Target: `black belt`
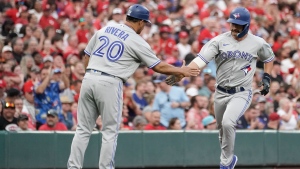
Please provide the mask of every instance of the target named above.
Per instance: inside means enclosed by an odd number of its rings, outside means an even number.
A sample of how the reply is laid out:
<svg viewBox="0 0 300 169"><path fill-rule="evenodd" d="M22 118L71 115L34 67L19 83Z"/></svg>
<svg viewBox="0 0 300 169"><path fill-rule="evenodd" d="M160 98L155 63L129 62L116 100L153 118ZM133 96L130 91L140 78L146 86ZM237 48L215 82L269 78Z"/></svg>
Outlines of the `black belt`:
<svg viewBox="0 0 300 169"><path fill-rule="evenodd" d="M113 77L113 78L117 78L123 81L120 77L115 76L101 71L92 69L86 69L86 72L91 73L95 73L106 76Z"/></svg>
<svg viewBox="0 0 300 169"><path fill-rule="evenodd" d="M218 85L217 88L218 89L223 92L230 94L234 94L241 91L245 91L246 90L242 87L237 87L227 88L227 89L222 87Z"/></svg>

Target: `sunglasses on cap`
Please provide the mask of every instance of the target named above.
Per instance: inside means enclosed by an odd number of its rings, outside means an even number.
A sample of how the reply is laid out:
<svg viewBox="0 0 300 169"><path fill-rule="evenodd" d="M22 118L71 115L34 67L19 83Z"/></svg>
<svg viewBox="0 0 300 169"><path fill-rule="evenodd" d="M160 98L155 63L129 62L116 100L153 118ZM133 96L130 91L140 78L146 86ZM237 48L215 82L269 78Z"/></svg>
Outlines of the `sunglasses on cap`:
<svg viewBox="0 0 300 169"><path fill-rule="evenodd" d="M13 108L14 109L15 108L15 104L13 103L6 102L4 106L6 108Z"/></svg>

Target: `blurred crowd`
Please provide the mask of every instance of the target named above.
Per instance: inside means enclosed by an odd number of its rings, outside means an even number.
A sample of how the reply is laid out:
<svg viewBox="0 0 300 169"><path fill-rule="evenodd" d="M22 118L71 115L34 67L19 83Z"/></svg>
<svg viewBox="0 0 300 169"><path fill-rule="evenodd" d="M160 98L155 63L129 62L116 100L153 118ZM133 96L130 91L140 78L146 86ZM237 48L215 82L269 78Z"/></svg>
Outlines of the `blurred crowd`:
<svg viewBox="0 0 300 169"><path fill-rule="evenodd" d="M77 108L81 85L85 72L85 68L82 61L84 50L91 36L98 30L107 25L125 22L127 8L132 4L140 3L150 9L150 19L152 24L145 27L141 35L150 45L153 50L160 59L175 66L181 66L184 59L188 65L205 43L216 36L230 30L226 21L231 10L238 6L245 6L251 13L251 23L249 32L266 40L272 48L276 56L274 67L271 72L272 80L269 94L265 96L260 95L260 83L263 72L263 62L258 60L253 81L253 97L251 105L238 122L237 129L255 129L296 130L300 128L300 40L300 3L296 0L129 0L125 1L119 0L0 0L0 22L1 26L0 43L0 130L16 131L37 130L75 130L77 125ZM214 97L217 67L213 61L204 68L199 76L184 79L175 86L168 86L164 81L167 76L156 73L142 64L128 81L123 85L123 105L121 130L216 130L216 121L214 117ZM98 117L94 130L101 130L101 118Z"/></svg>

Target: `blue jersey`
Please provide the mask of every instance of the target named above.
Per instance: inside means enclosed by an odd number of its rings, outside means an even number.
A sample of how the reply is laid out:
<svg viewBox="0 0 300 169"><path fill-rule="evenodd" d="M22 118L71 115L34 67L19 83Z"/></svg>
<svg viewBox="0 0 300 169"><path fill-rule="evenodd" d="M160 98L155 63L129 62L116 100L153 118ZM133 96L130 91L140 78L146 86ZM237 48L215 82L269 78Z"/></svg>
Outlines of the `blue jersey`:
<svg viewBox="0 0 300 169"><path fill-rule="evenodd" d="M46 121L46 116L49 109L55 109L58 113L60 117L61 120L62 118L62 112L61 114L62 107L60 99L59 94L61 91L59 87L59 82L50 82L50 83L42 94L38 94L36 93L36 89L41 83L35 87L34 92L34 101L37 113L36 114L36 118L37 122L43 123L43 125Z"/></svg>

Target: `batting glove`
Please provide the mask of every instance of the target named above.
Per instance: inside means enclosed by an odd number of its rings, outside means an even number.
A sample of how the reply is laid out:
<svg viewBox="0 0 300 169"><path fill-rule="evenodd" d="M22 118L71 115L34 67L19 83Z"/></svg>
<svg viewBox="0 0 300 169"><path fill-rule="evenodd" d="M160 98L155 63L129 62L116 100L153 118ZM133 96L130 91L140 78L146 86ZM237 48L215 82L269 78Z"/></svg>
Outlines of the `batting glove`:
<svg viewBox="0 0 300 169"><path fill-rule="evenodd" d="M263 76L262 80L263 90L260 91L261 94L265 96L266 95L270 92L269 91L271 79L270 75L268 73L264 73Z"/></svg>

